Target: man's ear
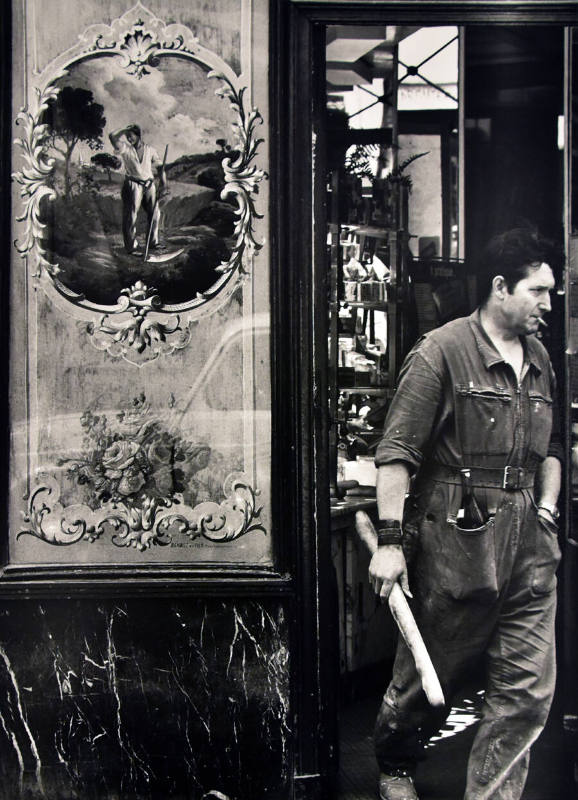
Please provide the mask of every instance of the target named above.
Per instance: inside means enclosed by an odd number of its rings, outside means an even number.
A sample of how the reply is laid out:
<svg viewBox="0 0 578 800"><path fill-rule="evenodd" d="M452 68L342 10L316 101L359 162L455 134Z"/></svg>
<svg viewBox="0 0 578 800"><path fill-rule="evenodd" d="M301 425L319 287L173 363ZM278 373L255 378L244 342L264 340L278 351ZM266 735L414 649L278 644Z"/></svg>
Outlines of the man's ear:
<svg viewBox="0 0 578 800"><path fill-rule="evenodd" d="M492 283L492 292L499 300L503 300L505 296L508 292L507 285L505 279L502 275L498 275L493 278Z"/></svg>

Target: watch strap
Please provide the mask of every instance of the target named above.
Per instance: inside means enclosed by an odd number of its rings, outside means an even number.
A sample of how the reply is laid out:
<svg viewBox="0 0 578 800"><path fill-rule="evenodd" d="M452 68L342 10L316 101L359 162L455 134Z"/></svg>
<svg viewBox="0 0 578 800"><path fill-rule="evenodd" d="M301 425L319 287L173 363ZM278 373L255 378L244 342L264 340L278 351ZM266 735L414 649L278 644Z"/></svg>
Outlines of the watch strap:
<svg viewBox="0 0 578 800"><path fill-rule="evenodd" d="M543 510L547 512L551 515L554 520L558 519L559 515L558 508L554 504L546 503L539 503L538 506L538 510Z"/></svg>

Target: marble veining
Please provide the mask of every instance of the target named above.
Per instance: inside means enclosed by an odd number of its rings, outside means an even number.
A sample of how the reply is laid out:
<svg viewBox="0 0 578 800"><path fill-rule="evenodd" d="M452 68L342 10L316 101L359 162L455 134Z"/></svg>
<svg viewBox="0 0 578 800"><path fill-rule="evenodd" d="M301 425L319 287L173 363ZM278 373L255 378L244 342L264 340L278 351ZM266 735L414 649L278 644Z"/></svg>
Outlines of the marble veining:
<svg viewBox="0 0 578 800"><path fill-rule="evenodd" d="M21 797L35 796L53 799L111 800L118 798L151 798L199 800L243 800L247 798L285 797L290 765L289 664L288 635L284 609L277 601L153 600L119 602L55 601L0 604L0 797Z"/></svg>
<svg viewBox="0 0 578 800"><path fill-rule="evenodd" d="M22 788L26 770L32 770L35 775L38 788L43 791L41 772L41 762L36 743L29 726L23 709L18 681L4 648L0 647L0 657L3 663L2 668L2 681L5 685L6 692L5 697L6 705L2 702L2 712L0 716L3 728L12 744L19 766L18 785Z"/></svg>

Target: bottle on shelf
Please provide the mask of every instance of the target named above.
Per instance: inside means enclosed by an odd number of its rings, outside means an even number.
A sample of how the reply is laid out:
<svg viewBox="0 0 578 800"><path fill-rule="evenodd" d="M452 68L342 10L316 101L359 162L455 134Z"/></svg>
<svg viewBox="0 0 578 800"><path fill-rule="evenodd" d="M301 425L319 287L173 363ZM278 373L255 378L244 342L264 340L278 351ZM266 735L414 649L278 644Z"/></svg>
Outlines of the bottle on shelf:
<svg viewBox="0 0 578 800"><path fill-rule="evenodd" d="M468 530L476 529L481 527L485 524L485 520L474 494L472 480L471 472L468 468L460 470L462 489L462 502L460 511L458 514L458 521L459 527Z"/></svg>

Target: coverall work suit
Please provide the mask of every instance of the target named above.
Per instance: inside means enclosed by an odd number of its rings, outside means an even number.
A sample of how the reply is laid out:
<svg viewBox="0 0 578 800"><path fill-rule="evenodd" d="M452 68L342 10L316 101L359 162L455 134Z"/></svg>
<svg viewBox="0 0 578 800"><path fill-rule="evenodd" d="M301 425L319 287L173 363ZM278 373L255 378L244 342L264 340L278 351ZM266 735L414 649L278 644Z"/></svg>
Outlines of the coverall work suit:
<svg viewBox="0 0 578 800"><path fill-rule="evenodd" d="M553 407L555 400L555 378L547 353L535 336L523 337L524 363L520 381L484 332L477 311L469 317L455 320L421 338L405 361L376 457L377 466L402 461L416 477L403 514L404 544L413 599L411 606L448 700L457 684L485 656L487 663L486 688L481 720L469 759L465 800L515 800L521 796L528 770L529 749L545 725L555 686L554 623L556 604L556 570L560 557L556 526L538 515L533 490L537 465L548 455L563 458ZM400 637L392 680L384 697L375 728L376 755L382 773L393 774L413 773L424 744L443 722L448 708L437 714L428 705L412 658ZM460 529L458 515L462 494L460 468L471 467L475 496L487 522L474 531Z"/></svg>

